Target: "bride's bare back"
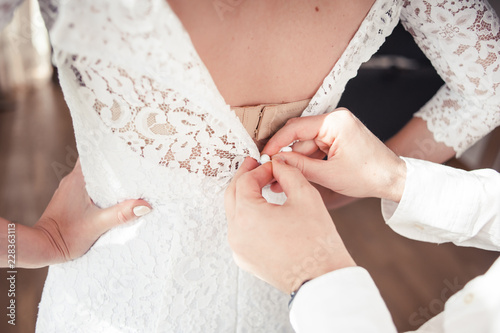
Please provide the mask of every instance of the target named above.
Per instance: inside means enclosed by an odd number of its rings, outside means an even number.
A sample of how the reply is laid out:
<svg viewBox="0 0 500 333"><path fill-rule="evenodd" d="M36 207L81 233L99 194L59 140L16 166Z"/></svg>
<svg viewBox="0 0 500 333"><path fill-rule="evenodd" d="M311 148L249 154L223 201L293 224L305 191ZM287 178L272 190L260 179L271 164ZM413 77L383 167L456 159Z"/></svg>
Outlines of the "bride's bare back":
<svg viewBox="0 0 500 333"><path fill-rule="evenodd" d="M326 0L312 1L292 0L288 1L250 0L231 1L227 0L209 1L201 1L169 0L169 3L186 28L198 53L210 72L221 94L229 105L235 106L290 102L312 97L345 49L373 4L375 0L359 0L355 1L341 0Z"/></svg>

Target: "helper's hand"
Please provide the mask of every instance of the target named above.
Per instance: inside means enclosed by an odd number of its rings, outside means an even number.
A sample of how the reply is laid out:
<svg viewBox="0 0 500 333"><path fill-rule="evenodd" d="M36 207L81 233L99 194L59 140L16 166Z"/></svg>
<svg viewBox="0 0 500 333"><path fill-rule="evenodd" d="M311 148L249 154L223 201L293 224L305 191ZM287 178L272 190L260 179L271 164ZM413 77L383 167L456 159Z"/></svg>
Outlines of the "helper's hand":
<svg viewBox="0 0 500 333"><path fill-rule="evenodd" d="M292 119L271 138L262 152L272 157L283 147L295 141L300 140L294 146L294 152L280 153L286 163L299 169L308 180L321 185L341 194L353 197L379 197L399 202L403 193L406 176L406 164L387 147L374 135L347 109L340 109L325 115ZM321 152L328 156L328 161L306 157Z"/></svg>
<svg viewBox="0 0 500 333"><path fill-rule="evenodd" d="M41 218L32 228L21 225L16 225L17 238L16 243L17 253L16 257L17 261L16 266L30 268L39 267L71 260L79 257L86 253L89 249L102 234L114 227L132 220L139 216L147 214L151 209L149 204L143 200L128 200L107 209L100 209L93 204L85 189L85 184L79 161L78 161L73 171L62 180ZM2 220L2 224L8 221Z"/></svg>
<svg viewBox="0 0 500 333"><path fill-rule="evenodd" d="M248 271L281 290L287 293L297 290L303 282L340 268L356 266L345 247L318 192L304 177L299 170L286 164L278 158L274 158L272 162L259 166L255 160L247 158L240 168L226 192L225 199L226 212L228 220L228 238L236 263L243 269ZM287 196L287 202L282 206L270 204L262 197L262 188L274 178L278 181Z"/></svg>

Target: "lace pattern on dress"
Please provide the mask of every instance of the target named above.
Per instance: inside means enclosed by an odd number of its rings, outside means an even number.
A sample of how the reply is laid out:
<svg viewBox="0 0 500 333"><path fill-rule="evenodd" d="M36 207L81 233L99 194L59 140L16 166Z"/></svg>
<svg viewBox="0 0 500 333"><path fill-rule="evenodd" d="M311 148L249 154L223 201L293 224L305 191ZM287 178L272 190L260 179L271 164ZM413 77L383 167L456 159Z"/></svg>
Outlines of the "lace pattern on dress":
<svg viewBox="0 0 500 333"><path fill-rule="evenodd" d="M162 85L150 77L133 73L112 63L106 63L102 61L91 61L87 58L74 55L66 63L71 69L82 90L81 94L85 94L91 107L110 131L122 139L131 150L163 166L176 169L182 168L192 173L199 173L206 176L217 177L230 176L237 168L235 158L250 155L250 150L238 144L231 131L209 113L175 90Z"/></svg>
<svg viewBox="0 0 500 333"><path fill-rule="evenodd" d="M60 8L62 17L75 17L74 10L92 12L93 20L58 20L52 34L54 46L58 53L54 61L60 66L70 66L76 80L92 103L92 108L111 131L120 137L135 152L164 166L183 169L208 176L234 175L237 164L245 156L259 157L255 145L235 115L224 102L204 65L198 57L179 21L169 13L166 1L145 1L128 8L125 2L113 2L103 5L88 1L86 6L81 3L71 3ZM119 58L109 59L114 54L119 54ZM123 21L133 14L130 22ZM165 22L160 16L168 18Z"/></svg>
<svg viewBox="0 0 500 333"><path fill-rule="evenodd" d="M366 17L353 37L347 47L345 51L334 66L331 72L324 80L321 86L312 99L311 103L304 111L303 116L317 115L332 111L336 108L339 101L348 81L356 76L358 70L362 63L368 61L373 54L378 50L385 40L385 38L391 34L398 22L402 3L398 0L377 0L373 5Z"/></svg>
<svg viewBox="0 0 500 333"><path fill-rule="evenodd" d="M401 17L403 25L413 36L420 47L432 63L446 84L415 116L423 118L427 123L428 128L434 135L435 140L454 148L459 156L470 146L500 124L500 23L496 14L487 1L477 0L440 0L436 1L421 0L417 1L405 1Z"/></svg>

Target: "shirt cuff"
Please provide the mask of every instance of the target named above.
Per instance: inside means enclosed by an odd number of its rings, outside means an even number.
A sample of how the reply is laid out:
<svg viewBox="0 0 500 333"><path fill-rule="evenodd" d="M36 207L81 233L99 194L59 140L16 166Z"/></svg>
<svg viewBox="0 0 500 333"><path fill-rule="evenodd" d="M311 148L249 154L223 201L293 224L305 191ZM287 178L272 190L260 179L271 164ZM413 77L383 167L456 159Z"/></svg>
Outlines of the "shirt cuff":
<svg viewBox="0 0 500 333"><path fill-rule="evenodd" d="M480 187L474 178L465 171L426 161L403 157L407 167L407 175L403 195L399 204L388 200L382 199L382 214L387 224L396 232L410 238L423 241L439 243L451 241L460 242L471 237L477 232L475 228L476 214L479 210Z"/></svg>
<svg viewBox="0 0 500 333"><path fill-rule="evenodd" d="M297 333L306 332L361 332L396 332L391 316L376 286L368 272L363 267L349 267L325 274L304 284L299 290L291 306L290 317L293 328Z"/></svg>

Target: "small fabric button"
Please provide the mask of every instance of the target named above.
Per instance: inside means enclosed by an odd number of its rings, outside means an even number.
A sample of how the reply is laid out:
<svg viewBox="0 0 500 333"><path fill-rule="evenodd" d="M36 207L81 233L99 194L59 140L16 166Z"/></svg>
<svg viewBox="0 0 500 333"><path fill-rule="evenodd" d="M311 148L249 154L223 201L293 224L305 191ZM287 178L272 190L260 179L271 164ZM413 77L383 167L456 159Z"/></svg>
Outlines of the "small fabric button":
<svg viewBox="0 0 500 333"><path fill-rule="evenodd" d="M292 147L288 146L282 148L281 147L280 152L291 152L293 151Z"/></svg>
<svg viewBox="0 0 500 333"><path fill-rule="evenodd" d="M261 155L260 160L260 164L264 164L270 162L271 160L270 156L266 154L262 154L264 155Z"/></svg>

